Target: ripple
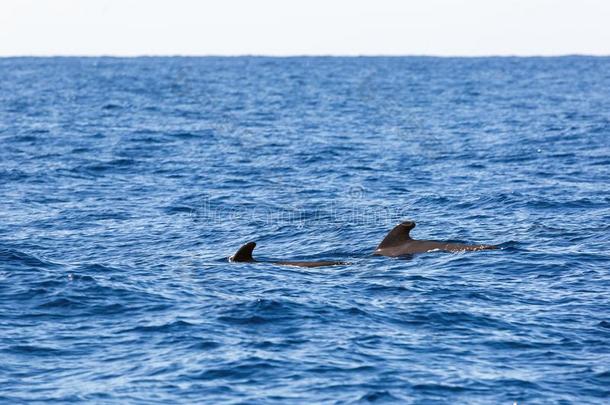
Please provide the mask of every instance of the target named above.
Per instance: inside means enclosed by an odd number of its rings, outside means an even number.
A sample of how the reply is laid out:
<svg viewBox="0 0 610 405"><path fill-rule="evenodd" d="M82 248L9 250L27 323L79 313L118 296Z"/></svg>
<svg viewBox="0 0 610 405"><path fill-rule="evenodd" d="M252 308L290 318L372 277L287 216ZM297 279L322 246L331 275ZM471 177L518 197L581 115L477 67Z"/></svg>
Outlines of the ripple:
<svg viewBox="0 0 610 405"><path fill-rule="evenodd" d="M0 248L0 263L1 263L8 268L14 268L15 266L36 269L43 269L56 267L58 265L50 261L44 260L33 255L14 249Z"/></svg>
<svg viewBox="0 0 610 405"><path fill-rule="evenodd" d="M50 347L30 345L15 345L10 347L5 351L13 354L20 354L30 356L60 356L65 354L65 351Z"/></svg>
<svg viewBox="0 0 610 405"><path fill-rule="evenodd" d="M6 119L0 120L0 370L0 402L197 403L320 403L603 403L608 396L609 272L609 202L607 121L610 58L444 58L404 57L346 58L308 57L101 58L0 58L0 107ZM437 252L397 261L369 255L389 229L402 219L416 220L415 238L501 244L497 251L448 254ZM265 264L239 265L225 259L250 239L258 242L258 259L333 259L353 262L351 266L308 269Z"/></svg>
<svg viewBox="0 0 610 405"><path fill-rule="evenodd" d="M126 333L130 332L153 333L173 332L186 330L191 327L196 326L195 324L180 320L158 325L143 326L139 326L129 329L122 331Z"/></svg>

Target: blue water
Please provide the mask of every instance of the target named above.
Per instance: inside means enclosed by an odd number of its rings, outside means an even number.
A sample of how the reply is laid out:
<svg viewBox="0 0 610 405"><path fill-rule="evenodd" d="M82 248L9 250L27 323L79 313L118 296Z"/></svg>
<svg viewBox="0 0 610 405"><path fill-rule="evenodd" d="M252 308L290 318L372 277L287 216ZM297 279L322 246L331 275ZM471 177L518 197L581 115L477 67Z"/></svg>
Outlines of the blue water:
<svg viewBox="0 0 610 405"><path fill-rule="evenodd" d="M601 404L610 398L610 58L257 58L0 58L0 403L37 401L114 403L364 403L371 402L499 404ZM452 254L435 252L403 260L369 255L398 220L416 220L415 238L501 244L501 250ZM227 262L227 257L250 239L259 243L254 256L260 260L343 260L353 265L313 269Z"/></svg>

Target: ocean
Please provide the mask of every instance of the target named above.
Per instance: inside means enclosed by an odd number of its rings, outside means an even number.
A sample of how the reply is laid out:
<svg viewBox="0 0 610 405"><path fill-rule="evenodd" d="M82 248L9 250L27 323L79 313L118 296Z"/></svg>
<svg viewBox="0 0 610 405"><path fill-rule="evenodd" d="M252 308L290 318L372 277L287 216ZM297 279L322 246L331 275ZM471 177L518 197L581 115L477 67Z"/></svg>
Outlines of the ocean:
<svg viewBox="0 0 610 405"><path fill-rule="evenodd" d="M610 398L610 58L569 56L553 58L314 57L0 58L0 402L10 404L39 402L279 404L295 403L520 404L602 404ZM500 245L499 250L456 253L432 252L398 260L370 255L389 230L402 220L415 220L414 238ZM345 260L352 265L312 268L286 267L263 262L275 260ZM226 259L247 241L257 241L256 263L231 263Z"/></svg>

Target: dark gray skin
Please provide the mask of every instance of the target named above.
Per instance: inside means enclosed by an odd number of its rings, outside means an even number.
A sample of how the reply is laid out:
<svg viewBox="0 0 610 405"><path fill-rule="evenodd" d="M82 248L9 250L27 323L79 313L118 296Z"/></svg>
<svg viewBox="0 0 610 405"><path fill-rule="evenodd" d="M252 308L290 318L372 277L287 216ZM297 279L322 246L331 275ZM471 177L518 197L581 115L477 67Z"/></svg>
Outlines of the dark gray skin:
<svg viewBox="0 0 610 405"><path fill-rule="evenodd" d="M347 262L329 261L272 261L266 263L281 265L312 268L316 267L343 265L352 264ZM229 261L234 262L248 262L252 263L257 261L253 258L252 253L256 246L256 242L248 242L239 249L234 255L229 258Z"/></svg>
<svg viewBox="0 0 610 405"><path fill-rule="evenodd" d="M382 256L395 257L438 250L452 252L496 249L499 247L492 245L471 245L456 243L443 242L424 240L415 240L411 238L409 232L417 225L412 221L405 221L393 228L386 236L376 249L373 254Z"/></svg>

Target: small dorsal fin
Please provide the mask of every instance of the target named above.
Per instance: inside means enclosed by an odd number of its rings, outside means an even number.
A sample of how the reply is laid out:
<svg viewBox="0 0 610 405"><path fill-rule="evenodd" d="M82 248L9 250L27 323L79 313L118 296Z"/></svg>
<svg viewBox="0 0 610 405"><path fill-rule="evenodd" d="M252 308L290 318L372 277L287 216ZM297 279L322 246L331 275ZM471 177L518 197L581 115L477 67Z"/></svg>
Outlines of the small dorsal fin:
<svg viewBox="0 0 610 405"><path fill-rule="evenodd" d="M248 242L241 247L234 255L228 259L232 262L253 262L254 260L252 254L253 251L256 246L256 242Z"/></svg>
<svg viewBox="0 0 610 405"><path fill-rule="evenodd" d="M377 248L378 249L399 245L400 244L412 240L409 233L416 225L414 221L405 221L395 226L386 236L382 241Z"/></svg>

